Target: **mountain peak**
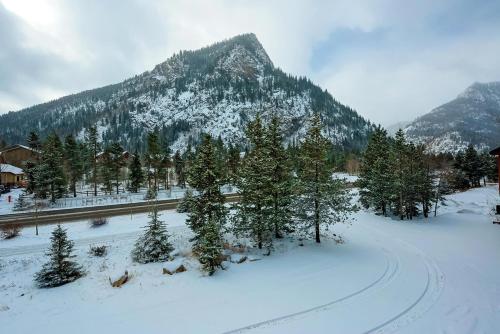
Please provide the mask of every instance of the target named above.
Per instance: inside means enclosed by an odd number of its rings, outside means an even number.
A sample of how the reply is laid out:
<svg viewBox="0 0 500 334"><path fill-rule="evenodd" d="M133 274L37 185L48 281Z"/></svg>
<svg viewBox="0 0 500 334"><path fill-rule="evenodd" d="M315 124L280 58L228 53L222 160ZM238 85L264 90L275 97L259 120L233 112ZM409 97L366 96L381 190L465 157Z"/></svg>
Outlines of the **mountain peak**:
<svg viewBox="0 0 500 334"><path fill-rule="evenodd" d="M491 99L496 100L500 102L500 81L495 81L486 83L475 82L466 89L465 91L458 95L458 98L467 99L472 99L479 100L483 101Z"/></svg>
<svg viewBox="0 0 500 334"><path fill-rule="evenodd" d="M245 126L260 113L265 121L276 115L282 120L285 131L284 137L287 142L295 142L303 137L307 131L308 119L313 112L321 113L325 134L331 142L344 148L358 150L364 146L373 126L353 110L335 100L330 94L306 79L288 75L274 65L254 33L236 36L200 49L191 51L180 51L153 69L120 83L80 93L26 109L19 112L0 116L0 137L8 138L13 142L23 142L30 129L37 129L42 138L55 129L61 136L70 133L82 136L85 127L96 123L104 142L118 141L129 150L143 150L145 146L145 133L156 129L173 150L185 150L188 144L195 144L199 139L201 133L209 133L215 138L219 137L226 143L245 145ZM15 126L22 123L23 127Z"/></svg>
<svg viewBox="0 0 500 334"><path fill-rule="evenodd" d="M166 78L170 82L187 74L200 76L214 75L231 79L243 78L244 79L254 79L263 76L265 68L273 68L274 65L254 33L247 33L230 38L196 50L188 51L181 51L170 58L166 61L156 66L152 72L145 74L147 75L152 74L155 78L159 75Z"/></svg>
<svg viewBox="0 0 500 334"><path fill-rule="evenodd" d="M410 139L427 144L430 151L437 153L442 152L450 152L455 153L465 149L469 144L473 144L477 149L483 150L497 146L500 141L500 82L480 83L476 82L471 85L455 99L436 108L430 112L418 118L406 127L405 131Z"/></svg>

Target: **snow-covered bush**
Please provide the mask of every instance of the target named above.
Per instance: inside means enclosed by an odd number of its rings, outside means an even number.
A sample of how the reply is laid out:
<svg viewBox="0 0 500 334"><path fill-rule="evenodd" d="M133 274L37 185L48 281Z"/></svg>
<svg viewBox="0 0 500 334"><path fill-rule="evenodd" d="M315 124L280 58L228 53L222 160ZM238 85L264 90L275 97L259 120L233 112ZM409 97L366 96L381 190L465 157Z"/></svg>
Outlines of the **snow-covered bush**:
<svg viewBox="0 0 500 334"><path fill-rule="evenodd" d="M163 222L159 218L158 210L156 206L152 206L152 211L149 216L150 220L145 228L144 234L138 239L132 252L132 259L137 262L140 263L161 262L169 260L170 256L170 252L172 252L174 248L169 241L169 235Z"/></svg>
<svg viewBox="0 0 500 334"><path fill-rule="evenodd" d="M100 246L94 245L96 246L90 246L89 253L90 255L98 257L103 257L107 252L107 246L103 245L98 245Z"/></svg>
<svg viewBox="0 0 500 334"><path fill-rule="evenodd" d="M76 256L72 255L73 245L72 241L68 240L66 232L59 224L52 233L51 241L51 245L46 254L49 258L49 260L35 276L34 278L38 287L42 288L57 287L74 281L84 275L82 267L70 259Z"/></svg>

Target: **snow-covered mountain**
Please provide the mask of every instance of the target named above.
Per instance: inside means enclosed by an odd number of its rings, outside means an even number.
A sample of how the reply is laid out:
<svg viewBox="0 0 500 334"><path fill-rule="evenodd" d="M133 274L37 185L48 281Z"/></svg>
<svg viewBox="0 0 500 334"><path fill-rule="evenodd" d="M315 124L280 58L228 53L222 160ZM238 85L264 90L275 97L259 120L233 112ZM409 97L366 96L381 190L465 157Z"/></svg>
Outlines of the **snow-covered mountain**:
<svg viewBox="0 0 500 334"><path fill-rule="evenodd" d="M85 127L97 122L104 141L118 140L129 149L143 149L146 130L157 128L173 149L184 149L188 141L197 141L202 132L208 132L226 142L242 143L245 125L260 112L265 119L275 113L285 122L288 142L300 137L306 132L308 115L319 111L325 125L325 134L335 143L348 148L358 149L364 146L373 125L350 108L338 102L327 92L305 78L288 75L275 66L254 34L244 34L195 51L181 51L153 69L120 83L68 96L19 111L0 116L0 136L10 142L23 142L30 130L36 130L43 136L54 129L60 136L70 133L81 135Z"/></svg>
<svg viewBox="0 0 500 334"><path fill-rule="evenodd" d="M437 153L442 152L449 152L454 153L464 149L471 143L479 150L500 146L500 82L491 82L489 83L475 83L469 87L455 99L434 109L429 113L420 117L405 127L405 131L409 138L415 141L425 143L429 146L429 151Z"/></svg>
<svg viewBox="0 0 500 334"><path fill-rule="evenodd" d="M390 136L394 136L397 132L400 129L404 129L409 123L410 125L410 121L401 121L392 124L386 127L387 132Z"/></svg>

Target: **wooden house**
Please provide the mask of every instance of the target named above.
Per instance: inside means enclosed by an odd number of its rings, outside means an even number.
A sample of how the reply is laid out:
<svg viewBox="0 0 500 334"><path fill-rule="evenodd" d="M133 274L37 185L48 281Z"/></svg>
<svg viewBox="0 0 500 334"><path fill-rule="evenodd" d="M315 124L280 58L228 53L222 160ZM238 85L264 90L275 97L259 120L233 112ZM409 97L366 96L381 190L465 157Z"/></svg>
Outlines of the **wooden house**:
<svg viewBox="0 0 500 334"><path fill-rule="evenodd" d="M25 180L25 175L22 169L12 165L8 164L3 164L3 162L0 166L0 184L10 186L25 186L26 181Z"/></svg>
<svg viewBox="0 0 500 334"><path fill-rule="evenodd" d="M23 145L17 144L5 148L0 151L0 163L8 164L20 168L25 168L25 163L30 160L35 160L39 158L40 152Z"/></svg>

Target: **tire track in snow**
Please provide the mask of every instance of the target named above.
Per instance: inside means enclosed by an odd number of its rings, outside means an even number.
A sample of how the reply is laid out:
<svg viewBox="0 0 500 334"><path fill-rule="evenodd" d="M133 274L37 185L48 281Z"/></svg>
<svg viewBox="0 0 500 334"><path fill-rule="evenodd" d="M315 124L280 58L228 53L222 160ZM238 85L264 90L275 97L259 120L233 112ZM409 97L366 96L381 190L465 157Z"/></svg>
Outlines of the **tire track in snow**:
<svg viewBox="0 0 500 334"><path fill-rule="evenodd" d="M327 303L304 310L256 323L236 329L224 332L222 334L242 333L259 327L276 325L282 322L293 320L295 318L315 312L325 311L338 304L346 301L352 298L368 292L379 286L382 286L389 283L393 279L400 269L399 259L396 253L383 248L382 250L386 259L386 265L383 273L375 280L366 286L352 293Z"/></svg>
<svg viewBox="0 0 500 334"><path fill-rule="evenodd" d="M117 234L112 234L94 237L77 239L73 240L75 247L81 247L90 245L96 243L101 243L119 241L123 241L130 240L138 238L141 234L143 230L139 230L132 232L128 232ZM6 248L0 248L0 257L5 257L21 255L27 255L32 254L41 253L47 250L51 243L40 243L42 244L21 246ZM187 230L187 227L183 226L175 226L169 228L169 231L183 230Z"/></svg>
<svg viewBox="0 0 500 334"><path fill-rule="evenodd" d="M363 332L363 334L373 334L392 333L414 321L420 317L432 307L439 298L444 287L445 280L444 275L436 263L421 250L414 246L400 239L395 239L391 238L401 246L411 250L421 258L424 263L427 273L426 278L426 285L415 301L396 315L376 326ZM315 312L327 311L333 306L350 299L371 291L377 286L383 285L384 280L388 285L399 271L399 258L393 265L392 274L388 274L391 265L387 254L396 254L395 252L382 249L386 253L387 265L383 275L366 287L348 295L328 303L290 314L263 321L229 331L223 332L223 334L241 333L261 327L273 326L283 322L292 321L300 316L306 316ZM375 232L388 234L374 229L370 227Z"/></svg>
<svg viewBox="0 0 500 334"><path fill-rule="evenodd" d="M411 323L419 318L429 310L438 300L444 288L445 280L444 275L435 261L428 256L420 249L400 239L394 239L399 243L404 246L413 250L423 261L426 267L427 273L427 279L425 287L422 292L412 304L393 317L389 319L377 326L362 333L364 334L373 333L379 334L386 333L392 333Z"/></svg>

